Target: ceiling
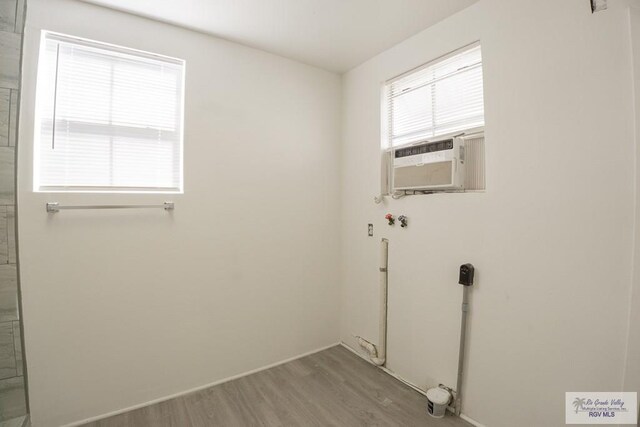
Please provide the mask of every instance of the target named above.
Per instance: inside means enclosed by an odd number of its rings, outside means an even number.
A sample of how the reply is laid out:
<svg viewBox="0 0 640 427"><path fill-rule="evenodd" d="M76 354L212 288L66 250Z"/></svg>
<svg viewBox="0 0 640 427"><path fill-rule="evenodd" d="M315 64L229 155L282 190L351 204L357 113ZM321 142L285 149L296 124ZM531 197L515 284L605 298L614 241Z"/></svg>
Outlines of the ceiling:
<svg viewBox="0 0 640 427"><path fill-rule="evenodd" d="M472 4L478 0L135 0L82 0L92 3L183 26L339 73L345 72L383 51L460 10Z"/></svg>

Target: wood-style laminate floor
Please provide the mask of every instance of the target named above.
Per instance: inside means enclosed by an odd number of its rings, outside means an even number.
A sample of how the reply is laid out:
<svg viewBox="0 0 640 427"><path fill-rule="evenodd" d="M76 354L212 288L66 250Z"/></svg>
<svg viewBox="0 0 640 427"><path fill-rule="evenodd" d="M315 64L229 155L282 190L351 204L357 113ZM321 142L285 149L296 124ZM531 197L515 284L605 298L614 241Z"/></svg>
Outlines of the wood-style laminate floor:
<svg viewBox="0 0 640 427"><path fill-rule="evenodd" d="M363 360L342 346L337 346L312 355L263 371L200 391L88 424L92 427L134 427L151 426L155 427L246 426L401 426L468 427L468 423L459 418L449 415L442 419L433 419L426 414L426 398L412 389Z"/></svg>

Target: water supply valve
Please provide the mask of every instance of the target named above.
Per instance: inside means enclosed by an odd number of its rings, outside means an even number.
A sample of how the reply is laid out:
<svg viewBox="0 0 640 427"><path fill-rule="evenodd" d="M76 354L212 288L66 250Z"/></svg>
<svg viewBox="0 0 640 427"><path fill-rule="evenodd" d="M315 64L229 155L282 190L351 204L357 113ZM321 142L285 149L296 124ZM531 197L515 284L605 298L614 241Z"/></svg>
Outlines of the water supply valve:
<svg viewBox="0 0 640 427"><path fill-rule="evenodd" d="M389 214L385 215L385 219L388 221L388 225L391 226L393 226L395 223L395 218L392 213L387 213Z"/></svg>

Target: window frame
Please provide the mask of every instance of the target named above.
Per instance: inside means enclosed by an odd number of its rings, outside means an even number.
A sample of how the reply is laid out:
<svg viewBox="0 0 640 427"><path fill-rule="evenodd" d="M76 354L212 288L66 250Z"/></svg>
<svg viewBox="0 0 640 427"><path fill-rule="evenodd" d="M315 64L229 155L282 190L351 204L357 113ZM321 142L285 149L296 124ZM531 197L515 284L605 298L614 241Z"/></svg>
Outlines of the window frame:
<svg viewBox="0 0 640 427"><path fill-rule="evenodd" d="M40 177L42 157L41 149L41 130L43 122L41 105L49 94L43 93L39 90L42 85L41 80L50 76L46 76L40 65L38 66L37 75L33 149L33 191L37 193L105 193L109 194L120 193L165 194L184 194L184 139L186 72L186 60L178 58L114 44L42 29L40 38L39 55L39 64L44 63L46 54L46 44L49 40L106 51L112 53L118 53L143 59L149 59L179 66L181 70L180 81L177 86L180 92L179 99L175 107L179 108L177 144L178 166L178 184L174 187L120 186L45 185L41 183ZM149 128L136 128L132 126L120 125L107 125L99 123L83 122L69 122L69 126L82 127L87 129L103 127L123 128L134 129L142 134L158 132ZM48 117L43 120L53 120Z"/></svg>
<svg viewBox="0 0 640 427"><path fill-rule="evenodd" d="M441 140L451 136L467 133L476 133L484 130L485 125L479 126L473 126L456 131L433 135L422 139L393 146L390 136L391 127L388 101L390 94L392 84L404 78L436 65L452 57L477 47L481 47L480 39L470 43L402 73L383 82L381 86L381 150L387 151L412 145L425 142ZM479 66L484 70L484 58ZM483 96L483 119L484 117L484 94Z"/></svg>
<svg viewBox="0 0 640 427"><path fill-rule="evenodd" d="M395 150L405 148L409 146L425 143L438 141L459 136L481 134L484 136L485 132L486 120L482 126L473 126L458 131L434 135L417 141L409 142L393 146L390 136L390 124L389 103L388 101L392 84L397 81L427 68L433 66L454 56L477 47L481 47L481 41L477 40L402 73L383 82L380 87L381 136L380 141L380 196L391 196L391 192L393 167L393 159ZM483 117L485 103L483 90ZM480 66L484 69L484 57ZM484 87L484 72L482 83ZM484 190L469 190L484 192ZM376 198L376 202L381 199Z"/></svg>

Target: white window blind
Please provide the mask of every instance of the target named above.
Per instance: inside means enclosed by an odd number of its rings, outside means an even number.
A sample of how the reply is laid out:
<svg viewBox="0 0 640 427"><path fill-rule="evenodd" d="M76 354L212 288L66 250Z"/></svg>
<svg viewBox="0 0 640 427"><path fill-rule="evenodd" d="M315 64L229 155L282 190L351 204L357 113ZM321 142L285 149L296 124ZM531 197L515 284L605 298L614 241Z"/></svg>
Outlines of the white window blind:
<svg viewBox="0 0 640 427"><path fill-rule="evenodd" d="M484 126L483 82L481 48L479 44L475 44L403 75L388 82L385 87L386 141L387 148L432 138L437 136Z"/></svg>
<svg viewBox="0 0 640 427"><path fill-rule="evenodd" d="M182 139L184 62L180 60L50 33L43 33L38 79L37 99L35 191L125 191L182 192Z"/></svg>

